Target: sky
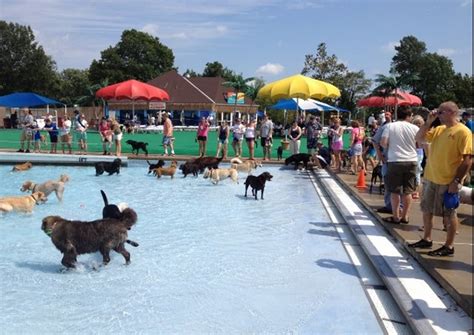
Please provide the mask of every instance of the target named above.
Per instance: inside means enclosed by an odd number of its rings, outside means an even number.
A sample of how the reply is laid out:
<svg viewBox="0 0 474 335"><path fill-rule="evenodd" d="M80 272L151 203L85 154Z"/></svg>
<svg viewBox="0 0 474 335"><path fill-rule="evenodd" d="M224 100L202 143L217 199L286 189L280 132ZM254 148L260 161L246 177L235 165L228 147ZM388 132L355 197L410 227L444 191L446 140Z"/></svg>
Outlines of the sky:
<svg viewBox="0 0 474 335"><path fill-rule="evenodd" d="M317 46L322 42L326 43L328 53L333 54L352 71L363 70L368 78L374 78L376 74L388 74L395 47L403 37L411 35L426 43L428 52L436 52L452 59L456 72L472 74L472 0L241 0L237 1L221 0L131 0L74 0L0 0L0 20L27 25L32 28L36 39L56 63L59 70L67 68L87 69L94 59L100 59L100 52L119 43L123 30L134 29L150 33L171 49L175 56L175 65L181 74L189 68L201 74L207 63L217 61L226 67L246 77L261 77L268 82L299 73L304 68L305 55L316 54Z"/></svg>

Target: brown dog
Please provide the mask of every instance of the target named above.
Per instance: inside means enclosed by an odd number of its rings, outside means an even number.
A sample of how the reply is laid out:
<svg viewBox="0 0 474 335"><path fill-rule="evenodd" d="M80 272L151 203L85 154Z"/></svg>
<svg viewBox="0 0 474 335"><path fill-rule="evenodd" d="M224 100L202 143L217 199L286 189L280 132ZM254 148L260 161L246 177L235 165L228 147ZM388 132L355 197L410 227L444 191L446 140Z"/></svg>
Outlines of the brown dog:
<svg viewBox="0 0 474 335"><path fill-rule="evenodd" d="M34 192L39 191L43 192L47 197L54 191L59 201L62 201L64 191L65 183L69 181L69 176L63 173L57 181L51 180L45 182L41 184L37 184L29 180L24 182L20 190L20 191L24 192L29 191Z"/></svg>
<svg viewBox="0 0 474 335"><path fill-rule="evenodd" d="M43 192L34 192L33 194L25 196L8 197L0 198L0 212L8 212L15 211L19 212L32 213L33 209L36 204L41 204L47 201L47 198Z"/></svg>
<svg viewBox="0 0 474 335"><path fill-rule="evenodd" d="M257 167L262 167L262 163L260 161L254 160L249 160L243 161L238 158L232 158L231 161L231 168L235 169L240 172L247 172L249 175L253 169L257 169Z"/></svg>
<svg viewBox="0 0 474 335"><path fill-rule="evenodd" d="M139 245L134 242L127 240L128 232L137 221L137 214L132 208L126 208L121 214L121 218L111 218L101 219L89 222L81 221L73 221L67 220L59 216L48 216L43 219L41 228L51 239L56 248L64 254L61 263L68 268L74 268L77 261L77 256L81 254L92 253L99 251L103 257L103 265L110 263L110 250L113 250L123 255L127 264L130 264L130 254L125 248L124 243L126 242L135 246Z"/></svg>
<svg viewBox="0 0 474 335"><path fill-rule="evenodd" d="M170 166L168 167L159 167L155 169L154 170L155 175L156 173L157 178L161 178L162 175L171 176L171 178L174 178L174 174L176 173L177 167L177 161L172 161Z"/></svg>
<svg viewBox="0 0 474 335"><path fill-rule="evenodd" d="M26 162L24 163L15 165L12 170L13 172L26 171L32 168L32 163L30 162Z"/></svg>
<svg viewBox="0 0 474 335"><path fill-rule="evenodd" d="M231 179L234 183L238 183L238 173L236 169L232 168L226 169L227 168L210 169L206 168L204 172L203 178L205 179L210 178L213 184L218 184L219 181L227 178L231 178Z"/></svg>

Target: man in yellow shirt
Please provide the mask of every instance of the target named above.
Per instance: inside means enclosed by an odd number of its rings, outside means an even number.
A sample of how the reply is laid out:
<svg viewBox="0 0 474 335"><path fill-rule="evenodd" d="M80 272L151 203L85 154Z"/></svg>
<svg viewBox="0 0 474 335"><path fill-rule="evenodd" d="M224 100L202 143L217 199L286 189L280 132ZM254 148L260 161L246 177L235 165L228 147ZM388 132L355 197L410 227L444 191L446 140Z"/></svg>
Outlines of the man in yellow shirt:
<svg viewBox="0 0 474 335"><path fill-rule="evenodd" d="M407 246L418 248L432 248L432 239L431 235L433 223L433 216L442 216L447 224L447 235L445 243L442 247L428 253L431 256L452 256L454 252L454 239L456 234L458 222L456 211L452 206L447 206L444 200L445 193L458 194L462 180L471 167L472 143L472 134L470 130L458 121L459 108L453 101L441 103L437 111L430 112L426 123L421 127L416 135L416 141L419 143L430 142L430 152L425 169L424 177L425 181L421 206L423 214L424 238ZM432 129L429 128L437 116L442 124Z"/></svg>

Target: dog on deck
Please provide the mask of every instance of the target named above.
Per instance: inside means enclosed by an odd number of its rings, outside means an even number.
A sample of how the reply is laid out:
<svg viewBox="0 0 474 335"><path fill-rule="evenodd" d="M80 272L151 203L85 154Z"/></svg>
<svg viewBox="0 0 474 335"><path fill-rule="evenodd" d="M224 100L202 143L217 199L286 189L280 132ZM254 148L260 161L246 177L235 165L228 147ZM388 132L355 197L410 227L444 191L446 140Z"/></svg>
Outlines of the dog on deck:
<svg viewBox="0 0 474 335"><path fill-rule="evenodd" d="M219 163L222 161L223 157L218 158L214 157L204 156L206 157L200 157L194 160L190 161L191 162L198 165L200 173L203 173L205 168L218 168Z"/></svg>
<svg viewBox="0 0 474 335"><path fill-rule="evenodd" d="M304 153L300 153L298 154L294 154L285 159L285 165L294 164L295 166L295 170L297 170L300 163L303 163L305 169L308 169L308 163L312 160L312 156L310 154Z"/></svg>
<svg viewBox="0 0 474 335"><path fill-rule="evenodd" d="M249 175L253 169L257 169L257 167L262 167L262 163L260 161L254 160L249 160L243 161L238 158L232 158L230 162L231 162L231 168L233 168L240 172L247 172Z"/></svg>
<svg viewBox="0 0 474 335"><path fill-rule="evenodd" d="M280 145L277 149L277 159L278 161L282 159L283 155L282 157L283 153L283 147L281 146Z"/></svg>
<svg viewBox="0 0 474 335"><path fill-rule="evenodd" d="M32 166L33 166L31 162L26 162L24 163L15 165L12 170L14 172L26 171L32 168Z"/></svg>
<svg viewBox="0 0 474 335"><path fill-rule="evenodd" d="M383 165L379 164L373 169L372 174L371 181L369 191L369 193L372 193L373 186L377 183L377 178L379 181L379 193L382 194L383 194L384 190L383 178L382 173L382 166Z"/></svg>
<svg viewBox="0 0 474 335"><path fill-rule="evenodd" d="M109 218L86 222L87 221L69 220L65 219L59 216L48 216L43 218L41 228L51 239L56 248L64 255L61 262L66 268L74 268L77 261L77 256L82 254L93 253L98 251L102 254L104 266L110 262L110 251L113 250L119 253L124 257L126 264L130 264L130 254L126 249L124 244L127 242L128 232L137 221L137 214L132 208L126 208L121 214L120 218Z"/></svg>
<svg viewBox="0 0 474 335"><path fill-rule="evenodd" d="M0 198L0 212L4 213L14 211L27 213L31 213L34 209L35 205L45 203L47 200L47 198L43 192L36 191L30 195L24 196L6 197Z"/></svg>
<svg viewBox="0 0 474 335"><path fill-rule="evenodd" d="M177 161L172 161L170 166L168 167L161 167L154 169L154 173L156 174L157 178L160 178L164 175L169 176L173 179L177 169Z"/></svg>
<svg viewBox="0 0 474 335"><path fill-rule="evenodd" d="M49 180L43 183L39 184L34 183L34 182L29 180L24 182L19 191L24 192L30 191L34 193L35 192L39 191L44 193L47 198L52 192L55 192L57 198L60 202L63 200L63 196L65 185L70 179L68 175L62 174L58 180Z"/></svg>
<svg viewBox="0 0 474 335"><path fill-rule="evenodd" d="M149 166L148 173L149 175L155 169L160 167L164 167L165 163L165 161L161 159L159 160L158 160L156 164L154 164L150 163L147 159L146 162L147 162Z"/></svg>
<svg viewBox="0 0 474 335"><path fill-rule="evenodd" d="M180 165L179 168L182 172L185 178L188 174L193 174L193 176L197 177L199 173L200 167L199 165L192 162L187 162L185 163Z"/></svg>
<svg viewBox="0 0 474 335"><path fill-rule="evenodd" d="M260 189L261 193L261 198L263 201L263 195L266 181L270 181L274 177L268 172L264 172L258 176L254 176L250 175L246 178L245 185L245 197L247 197L247 191L250 186L252 190L252 194L255 198L255 200L258 200L257 193Z"/></svg>
<svg viewBox="0 0 474 335"><path fill-rule="evenodd" d="M238 173L236 169L232 168L228 168L208 169L206 168L204 172L203 178L205 179L209 178L212 182L214 184L218 184L219 181L227 178L231 178L231 179L234 183L238 183Z"/></svg>
<svg viewBox="0 0 474 335"><path fill-rule="evenodd" d="M345 170L347 170L351 165L351 158L349 152L346 150L341 150L340 153L341 168Z"/></svg>
<svg viewBox="0 0 474 335"><path fill-rule="evenodd" d="M106 172L110 175L114 174L115 173L118 175L120 172L121 163L121 159L117 158L110 162L105 162L107 161L99 162L95 163L96 176L102 175L105 171Z"/></svg>
<svg viewBox="0 0 474 335"><path fill-rule="evenodd" d="M132 153L135 153L137 156L140 149L144 151L146 156L148 155L148 152L147 147L148 143L137 141L131 140L127 140L126 143L132 146ZM136 150L136 154L135 152Z"/></svg>

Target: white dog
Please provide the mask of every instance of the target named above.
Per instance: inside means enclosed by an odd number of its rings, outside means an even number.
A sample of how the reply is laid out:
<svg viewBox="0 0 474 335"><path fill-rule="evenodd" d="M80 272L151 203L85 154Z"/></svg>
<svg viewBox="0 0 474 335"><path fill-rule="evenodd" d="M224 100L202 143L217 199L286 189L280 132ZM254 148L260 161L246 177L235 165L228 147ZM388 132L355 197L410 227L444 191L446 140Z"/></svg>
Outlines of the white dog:
<svg viewBox="0 0 474 335"><path fill-rule="evenodd" d="M237 170L232 168L226 169L227 168L210 169L206 168L203 175L203 178L207 179L208 178L215 184L216 184L221 180L223 180L227 178L231 178L234 183L238 183L238 174Z"/></svg>
<svg viewBox="0 0 474 335"><path fill-rule="evenodd" d="M252 170L257 168L258 167L262 167L262 163L259 161L253 160L249 160L243 161L238 158L232 158L230 162L231 162L231 168L235 169L238 171L242 172L246 172L250 174Z"/></svg>
<svg viewBox="0 0 474 335"><path fill-rule="evenodd" d="M55 181L53 180L49 180L41 184L37 184L31 181L25 181L22 186L20 190L23 192L31 191L32 192L43 192L47 198L50 194L54 191L59 201L62 201L64 191L65 183L69 181L69 176L65 174L60 176L59 180Z"/></svg>

